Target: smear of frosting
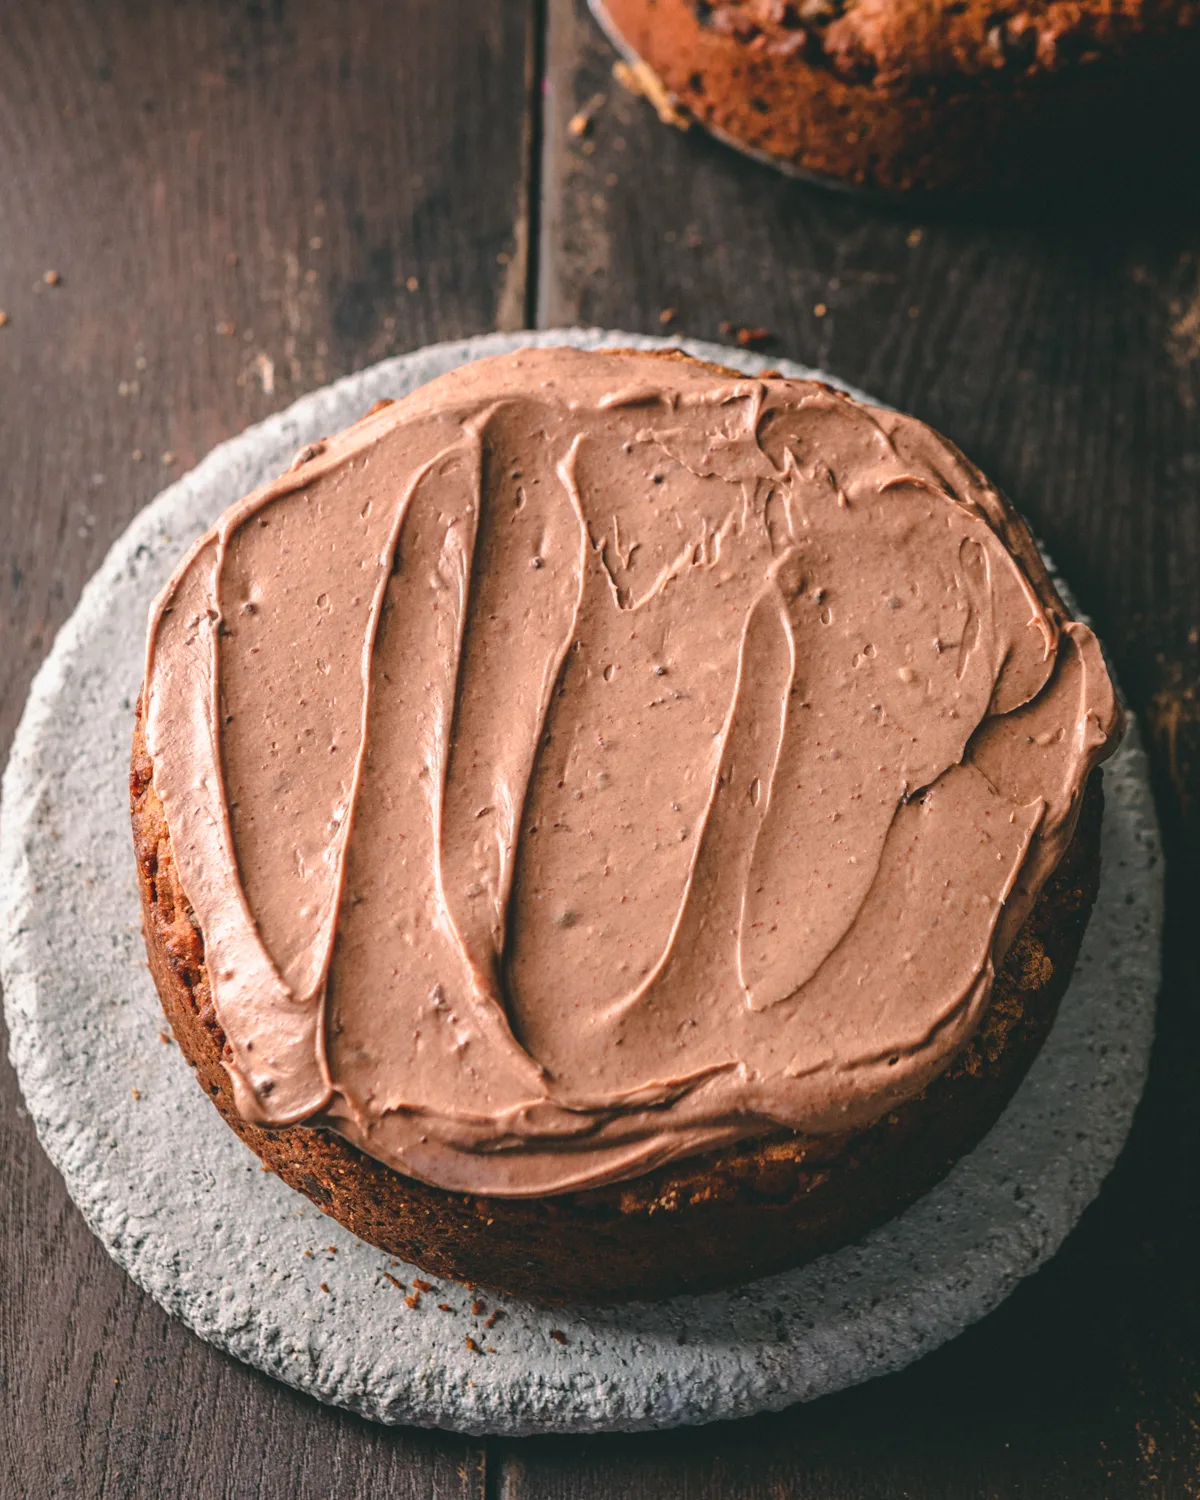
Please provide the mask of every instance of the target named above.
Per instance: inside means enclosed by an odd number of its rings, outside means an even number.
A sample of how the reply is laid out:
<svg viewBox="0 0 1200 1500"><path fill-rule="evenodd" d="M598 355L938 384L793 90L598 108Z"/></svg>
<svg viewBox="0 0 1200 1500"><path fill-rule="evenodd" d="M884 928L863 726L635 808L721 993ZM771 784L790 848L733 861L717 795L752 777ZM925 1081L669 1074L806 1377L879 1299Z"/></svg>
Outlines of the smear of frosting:
<svg viewBox="0 0 1200 1500"><path fill-rule="evenodd" d="M808 382L727 377L692 363L560 349L528 350L459 369L303 454L289 472L233 507L191 551L152 609L145 683L146 736L183 886L196 914L239 1110L262 1124L323 1123L393 1168L449 1189L514 1197L556 1193L636 1175L664 1162L781 1126L816 1135L864 1126L933 1079L970 1038L988 1005L994 969L1071 838L1087 772L1113 748L1121 719L1094 635L1066 617L1024 527L988 483L930 429Z"/></svg>

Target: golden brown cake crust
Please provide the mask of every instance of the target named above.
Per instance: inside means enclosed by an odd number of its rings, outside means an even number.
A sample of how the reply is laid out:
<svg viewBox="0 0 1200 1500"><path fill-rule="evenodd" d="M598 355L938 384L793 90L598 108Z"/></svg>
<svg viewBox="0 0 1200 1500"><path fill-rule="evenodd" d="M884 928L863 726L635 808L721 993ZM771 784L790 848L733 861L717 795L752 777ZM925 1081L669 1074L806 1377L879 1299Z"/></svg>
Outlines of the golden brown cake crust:
<svg viewBox="0 0 1200 1500"><path fill-rule="evenodd" d="M177 878L168 831L144 744L139 707L130 778L132 823L149 964L173 1033L222 1117L274 1172L361 1238L433 1274L549 1301L607 1301L711 1289L800 1264L852 1240L900 1210L939 1180L994 1122L1042 1044L1068 982L1097 889L1102 799L1099 770L1091 775L1073 844L1039 898L1003 964L982 1029L948 1071L923 1092L872 1127L849 1137L809 1140L783 1133L667 1166L632 1182L540 1200L491 1199L447 1192L397 1174L328 1131L302 1126L268 1131L240 1117L221 1057L225 1041L210 999L203 942Z"/></svg>
<svg viewBox="0 0 1200 1500"><path fill-rule="evenodd" d="M926 4L874 0L603 0L594 7L616 39L645 62L677 107L736 144L796 169L889 191L1021 186L1067 136L1083 149L1137 76L1187 81L1183 53L1194 60L1200 45L1200 9L1193 0L1115 0L1041 0L1020 6L952 0Z"/></svg>

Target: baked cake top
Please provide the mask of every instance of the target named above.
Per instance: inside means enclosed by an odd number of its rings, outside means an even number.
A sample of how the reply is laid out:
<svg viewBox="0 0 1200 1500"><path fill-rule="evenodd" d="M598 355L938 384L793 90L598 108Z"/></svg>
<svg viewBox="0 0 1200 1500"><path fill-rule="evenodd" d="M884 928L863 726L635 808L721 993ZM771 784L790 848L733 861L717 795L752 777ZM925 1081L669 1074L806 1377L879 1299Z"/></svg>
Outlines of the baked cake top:
<svg viewBox="0 0 1200 1500"><path fill-rule="evenodd" d="M755 53L795 58L824 67L844 81L880 90L926 87L937 81L1065 71L1113 57L1144 37L1174 37L1200 23L1200 8L1194 0L1033 0L997 5L994 0L925 0L904 5L892 0L697 0L689 0L698 23L718 34L733 37Z"/></svg>
<svg viewBox="0 0 1200 1500"><path fill-rule="evenodd" d="M291 470L232 507L190 551L152 608L144 690L145 734L181 880L199 926L239 1110L256 1122L325 1124L395 1169L452 1190L515 1196L554 1193L637 1175L665 1161L779 1127L824 1134L863 1127L929 1082L967 1042L988 1006L993 970L1071 838L1086 775L1114 746L1121 718L1093 632L1067 617L1024 526L985 479L928 427L810 382L733 376L693 362L645 355L528 349L460 368L299 455Z"/></svg>

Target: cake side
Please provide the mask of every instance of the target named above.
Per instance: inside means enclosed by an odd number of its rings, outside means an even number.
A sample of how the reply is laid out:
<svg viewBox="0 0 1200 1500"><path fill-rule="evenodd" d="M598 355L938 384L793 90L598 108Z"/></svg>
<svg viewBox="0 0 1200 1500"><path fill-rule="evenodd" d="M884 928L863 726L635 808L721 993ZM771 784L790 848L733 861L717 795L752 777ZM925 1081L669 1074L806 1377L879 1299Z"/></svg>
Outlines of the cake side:
<svg viewBox="0 0 1200 1500"><path fill-rule="evenodd" d="M934 1185L992 1126L1038 1052L1069 981L1100 879L1101 771L1091 773L1073 841L1007 953L980 1030L943 1075L865 1131L842 1137L805 1138L786 1132L668 1165L627 1183L539 1199L498 1199L441 1190L395 1172L329 1130L300 1125L274 1130L248 1122L239 1111L222 1057L228 1052L208 986L203 938L177 877L171 841L143 740L140 705L131 765L131 814L148 961L171 1029L205 1092L226 1122L274 1173L362 1239L432 1274L544 1301L607 1302L711 1290L802 1264L886 1221Z"/></svg>

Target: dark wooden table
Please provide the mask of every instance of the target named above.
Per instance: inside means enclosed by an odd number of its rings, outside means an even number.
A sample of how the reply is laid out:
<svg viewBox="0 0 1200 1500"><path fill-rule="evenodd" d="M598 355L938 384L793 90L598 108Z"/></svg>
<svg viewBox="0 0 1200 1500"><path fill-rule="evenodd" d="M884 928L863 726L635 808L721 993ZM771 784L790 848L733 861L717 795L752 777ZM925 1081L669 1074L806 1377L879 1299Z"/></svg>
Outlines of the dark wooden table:
<svg viewBox="0 0 1200 1500"><path fill-rule="evenodd" d="M1022 504L1096 619L1150 739L1169 859L1166 975L1151 1083L1121 1165L1058 1257L982 1324L908 1372L776 1417L663 1436L511 1442L377 1428L281 1387L203 1345L140 1293L91 1238L37 1144L7 1063L0 1068L0 1487L4 1500L49 1497L432 1497L818 1497L822 1500L1200 1495L1200 1018L1196 944L1200 794L1200 199L1183 176L1151 188L1140 172L1078 204L952 212L880 207L785 182L697 135L671 131L611 80L612 55L577 0L5 0L0 7L0 419L0 756L8 746L31 675L111 540L153 494L222 439L319 384L395 352L489 328L588 323L716 338L731 325L770 329L770 350L827 368L944 429ZM595 111L586 135L569 128L580 107Z"/></svg>

